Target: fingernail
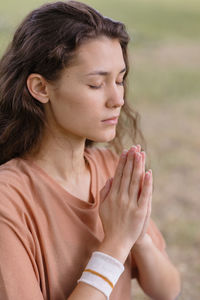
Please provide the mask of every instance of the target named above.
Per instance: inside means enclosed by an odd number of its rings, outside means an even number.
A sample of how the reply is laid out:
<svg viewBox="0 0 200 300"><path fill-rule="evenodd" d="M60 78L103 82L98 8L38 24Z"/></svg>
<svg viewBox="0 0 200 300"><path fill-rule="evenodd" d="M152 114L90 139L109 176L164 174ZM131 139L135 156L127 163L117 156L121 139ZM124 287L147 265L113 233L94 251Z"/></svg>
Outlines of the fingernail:
<svg viewBox="0 0 200 300"><path fill-rule="evenodd" d="M129 150L124 149L122 152L121 156L124 157L127 155L128 151Z"/></svg>
<svg viewBox="0 0 200 300"><path fill-rule="evenodd" d="M130 148L130 150L137 150L137 147L134 145L133 144Z"/></svg>
<svg viewBox="0 0 200 300"><path fill-rule="evenodd" d="M151 179L150 178L152 175L152 170L151 169L146 172L147 179Z"/></svg>
<svg viewBox="0 0 200 300"><path fill-rule="evenodd" d="M146 179L148 179L149 181L151 174L151 172L150 174L148 170L145 174Z"/></svg>
<svg viewBox="0 0 200 300"><path fill-rule="evenodd" d="M138 151L135 155L136 162L137 160L139 162L141 158L141 155Z"/></svg>

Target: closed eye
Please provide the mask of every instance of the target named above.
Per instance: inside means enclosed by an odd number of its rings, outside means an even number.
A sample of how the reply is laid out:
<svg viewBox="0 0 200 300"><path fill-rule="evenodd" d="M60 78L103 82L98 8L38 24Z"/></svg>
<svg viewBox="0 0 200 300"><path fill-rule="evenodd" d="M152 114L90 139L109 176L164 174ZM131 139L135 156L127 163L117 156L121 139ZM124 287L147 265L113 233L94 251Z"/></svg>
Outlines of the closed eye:
<svg viewBox="0 0 200 300"><path fill-rule="evenodd" d="M99 89L103 86L101 85L97 86L91 85L88 86L92 89Z"/></svg>
<svg viewBox="0 0 200 300"><path fill-rule="evenodd" d="M102 84L98 86L93 85L89 85L90 88L93 89L100 89L102 86ZM121 82L116 82L117 85L124 86L124 80Z"/></svg>

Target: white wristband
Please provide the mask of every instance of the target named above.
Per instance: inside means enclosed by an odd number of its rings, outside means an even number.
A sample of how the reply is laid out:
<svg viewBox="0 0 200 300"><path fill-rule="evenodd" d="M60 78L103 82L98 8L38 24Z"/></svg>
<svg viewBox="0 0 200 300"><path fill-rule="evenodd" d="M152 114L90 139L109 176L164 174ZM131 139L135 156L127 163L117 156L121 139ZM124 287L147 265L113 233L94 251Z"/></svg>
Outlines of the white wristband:
<svg viewBox="0 0 200 300"><path fill-rule="evenodd" d="M89 261L81 277L78 281L79 282L83 282L85 283L93 286L99 290L103 293L104 293L108 300L113 288L124 270L124 268L123 264L116 259L102 252L96 252L98 251L94 252L93 252L92 256Z"/></svg>

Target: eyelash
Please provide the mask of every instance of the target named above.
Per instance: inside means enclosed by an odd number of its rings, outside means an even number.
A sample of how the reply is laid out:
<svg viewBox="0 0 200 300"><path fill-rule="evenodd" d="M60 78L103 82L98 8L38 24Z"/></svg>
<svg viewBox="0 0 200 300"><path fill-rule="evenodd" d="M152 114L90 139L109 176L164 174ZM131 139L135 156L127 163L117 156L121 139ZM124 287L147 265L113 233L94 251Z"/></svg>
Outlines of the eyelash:
<svg viewBox="0 0 200 300"><path fill-rule="evenodd" d="M94 86L90 85L88 86L92 89L100 89L102 85L98 86ZM121 82L115 84L118 84L116 85L124 86L124 81Z"/></svg>

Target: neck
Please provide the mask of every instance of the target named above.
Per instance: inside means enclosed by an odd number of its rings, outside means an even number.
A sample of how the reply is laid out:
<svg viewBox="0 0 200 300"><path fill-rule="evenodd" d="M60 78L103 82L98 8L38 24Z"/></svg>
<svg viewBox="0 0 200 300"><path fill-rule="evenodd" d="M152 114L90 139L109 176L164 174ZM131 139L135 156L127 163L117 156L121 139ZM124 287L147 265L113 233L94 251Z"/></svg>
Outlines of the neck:
<svg viewBox="0 0 200 300"><path fill-rule="evenodd" d="M76 137L62 137L46 134L43 139L42 143L40 146L39 151L35 155L31 157L36 163L52 176L60 180L67 181L73 178L78 180L80 178L87 172L87 165L84 158L85 139L80 139Z"/></svg>

